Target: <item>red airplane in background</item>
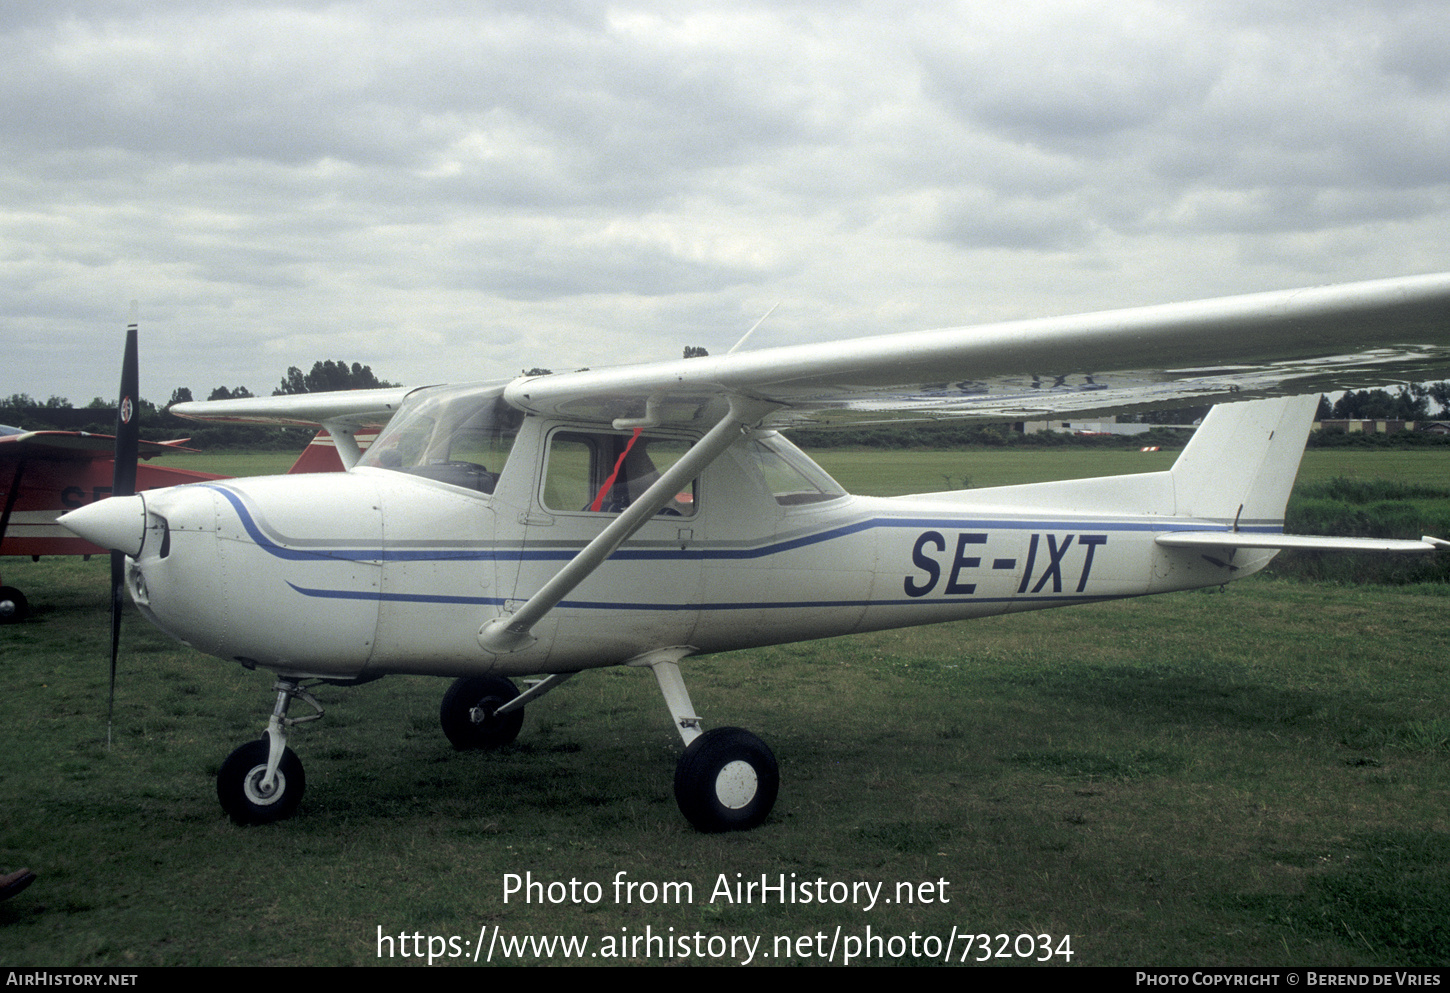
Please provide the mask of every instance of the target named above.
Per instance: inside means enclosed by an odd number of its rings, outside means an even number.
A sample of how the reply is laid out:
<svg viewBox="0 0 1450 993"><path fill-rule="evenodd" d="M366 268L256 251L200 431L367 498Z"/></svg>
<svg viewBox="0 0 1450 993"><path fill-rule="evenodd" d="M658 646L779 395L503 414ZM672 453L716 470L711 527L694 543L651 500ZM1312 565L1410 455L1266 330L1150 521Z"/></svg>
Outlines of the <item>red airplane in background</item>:
<svg viewBox="0 0 1450 993"><path fill-rule="evenodd" d="M0 425L0 555L21 556L107 554L106 550L80 539L54 522L60 514L111 496L115 440L113 436L63 431L28 431ZM215 474L148 465L137 465L137 491L226 477ZM0 624L22 620L28 612L28 601L18 589L0 585ZM168 442L139 442L139 457L146 459L165 452L192 451L180 447L183 440Z"/></svg>
<svg viewBox="0 0 1450 993"><path fill-rule="evenodd" d="M55 523L59 515L112 495L115 437L105 435L65 431L29 431L0 425L0 556L82 555L109 554ZM142 464L137 464L135 488L138 492L187 483L228 478L217 474ZM342 471L342 464L330 437L322 431L298 458L290 473ZM0 624L22 621L28 612L28 601L22 592L10 586L0 586ZM161 442L138 441L140 459L170 452L195 450L181 447L187 439Z"/></svg>

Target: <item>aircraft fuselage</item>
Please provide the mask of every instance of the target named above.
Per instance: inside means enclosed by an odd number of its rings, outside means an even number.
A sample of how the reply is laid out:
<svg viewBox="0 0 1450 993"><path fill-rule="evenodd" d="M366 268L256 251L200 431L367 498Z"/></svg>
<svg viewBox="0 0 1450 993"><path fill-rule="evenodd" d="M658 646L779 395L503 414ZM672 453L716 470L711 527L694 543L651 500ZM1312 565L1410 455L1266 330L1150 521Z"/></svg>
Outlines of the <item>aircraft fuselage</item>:
<svg viewBox="0 0 1450 993"><path fill-rule="evenodd" d="M711 465L672 513L655 516L540 622L531 645L502 655L489 652L478 641L481 626L518 608L616 515L551 491L549 458L539 458L561 434L572 441L578 427L528 417L491 493L394 470L362 467L345 474L251 478L181 487L145 494L148 536L130 571L132 593L154 623L200 651L293 675L362 680L390 673L465 675L567 672L622 663L664 646L682 646L696 654L1218 584L1256 571L1273 553L1247 553L1231 565L1192 551L1159 547L1152 538L1166 530L1223 527L1225 522L1165 516L1158 510L1167 472L1103 480L1100 494L1075 482L1072 500L1057 500L1053 484L890 498L856 497L827 489L802 496L742 443Z"/></svg>

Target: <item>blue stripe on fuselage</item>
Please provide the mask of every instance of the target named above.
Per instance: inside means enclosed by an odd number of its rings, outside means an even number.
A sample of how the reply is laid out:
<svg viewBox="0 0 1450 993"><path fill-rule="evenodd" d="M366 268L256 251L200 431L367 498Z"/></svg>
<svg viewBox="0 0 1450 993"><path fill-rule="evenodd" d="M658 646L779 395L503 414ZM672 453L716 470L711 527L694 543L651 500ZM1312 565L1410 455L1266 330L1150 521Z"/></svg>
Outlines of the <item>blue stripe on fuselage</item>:
<svg viewBox="0 0 1450 993"><path fill-rule="evenodd" d="M758 559L880 528L922 529L935 528L982 531L1075 531L1157 533L1177 531L1231 531L1228 524L1207 525L1202 522L1122 521L1043 519L1007 519L875 517L790 539L778 540L747 548L622 548L609 557L612 561L685 560L720 561ZM244 529L258 547L274 556L289 560L394 561L569 561L588 541L580 541L577 547L544 549L452 547L434 548L327 548L280 544L267 536L239 495L222 485L202 484L223 494L235 510ZM1241 526L1243 533L1282 534L1282 526Z"/></svg>
<svg viewBox="0 0 1450 993"><path fill-rule="evenodd" d="M1055 603L1091 602L1125 598L1136 594L1119 595L1094 595L1057 595L1022 597L963 598L954 600L934 599L832 600L818 601L754 601L699 603L653 603L563 600L558 606L579 609L644 611L715 611L760 609L853 608L884 606L948 605L955 603L1006 603L1010 602ZM303 588L289 582L289 586L296 592L308 597L328 599L371 600L383 602L470 606L501 606L513 598L432 594L389 594L374 590L354 591Z"/></svg>

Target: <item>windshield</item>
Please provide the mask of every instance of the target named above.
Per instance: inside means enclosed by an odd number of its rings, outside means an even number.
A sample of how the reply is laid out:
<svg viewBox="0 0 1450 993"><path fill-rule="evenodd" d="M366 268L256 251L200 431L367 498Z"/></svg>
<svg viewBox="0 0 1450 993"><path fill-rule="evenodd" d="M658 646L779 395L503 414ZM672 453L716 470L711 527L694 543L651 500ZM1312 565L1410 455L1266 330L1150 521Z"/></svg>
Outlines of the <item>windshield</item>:
<svg viewBox="0 0 1450 993"><path fill-rule="evenodd" d="M414 391L359 461L359 465L400 471L492 494L524 415L502 401L503 385L496 384L483 386L437 387Z"/></svg>

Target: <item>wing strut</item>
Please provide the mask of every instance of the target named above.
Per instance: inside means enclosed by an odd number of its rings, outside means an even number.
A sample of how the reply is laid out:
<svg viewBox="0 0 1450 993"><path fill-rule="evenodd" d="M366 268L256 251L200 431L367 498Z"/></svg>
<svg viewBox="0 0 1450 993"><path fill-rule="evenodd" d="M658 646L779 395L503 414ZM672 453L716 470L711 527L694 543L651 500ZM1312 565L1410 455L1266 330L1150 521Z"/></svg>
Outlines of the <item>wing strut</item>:
<svg viewBox="0 0 1450 993"><path fill-rule="evenodd" d="M483 626L477 636L480 646L493 654L504 654L525 647L534 641L530 631L539 620L582 582L686 485L729 448L742 433L749 430L778 405L731 395L729 412L672 466L569 562L515 613L494 619Z"/></svg>
<svg viewBox="0 0 1450 993"><path fill-rule="evenodd" d="M361 456L361 450L355 436L360 425L347 423L337 420L324 420L321 425L326 429L333 441L344 470L350 470L356 465Z"/></svg>

